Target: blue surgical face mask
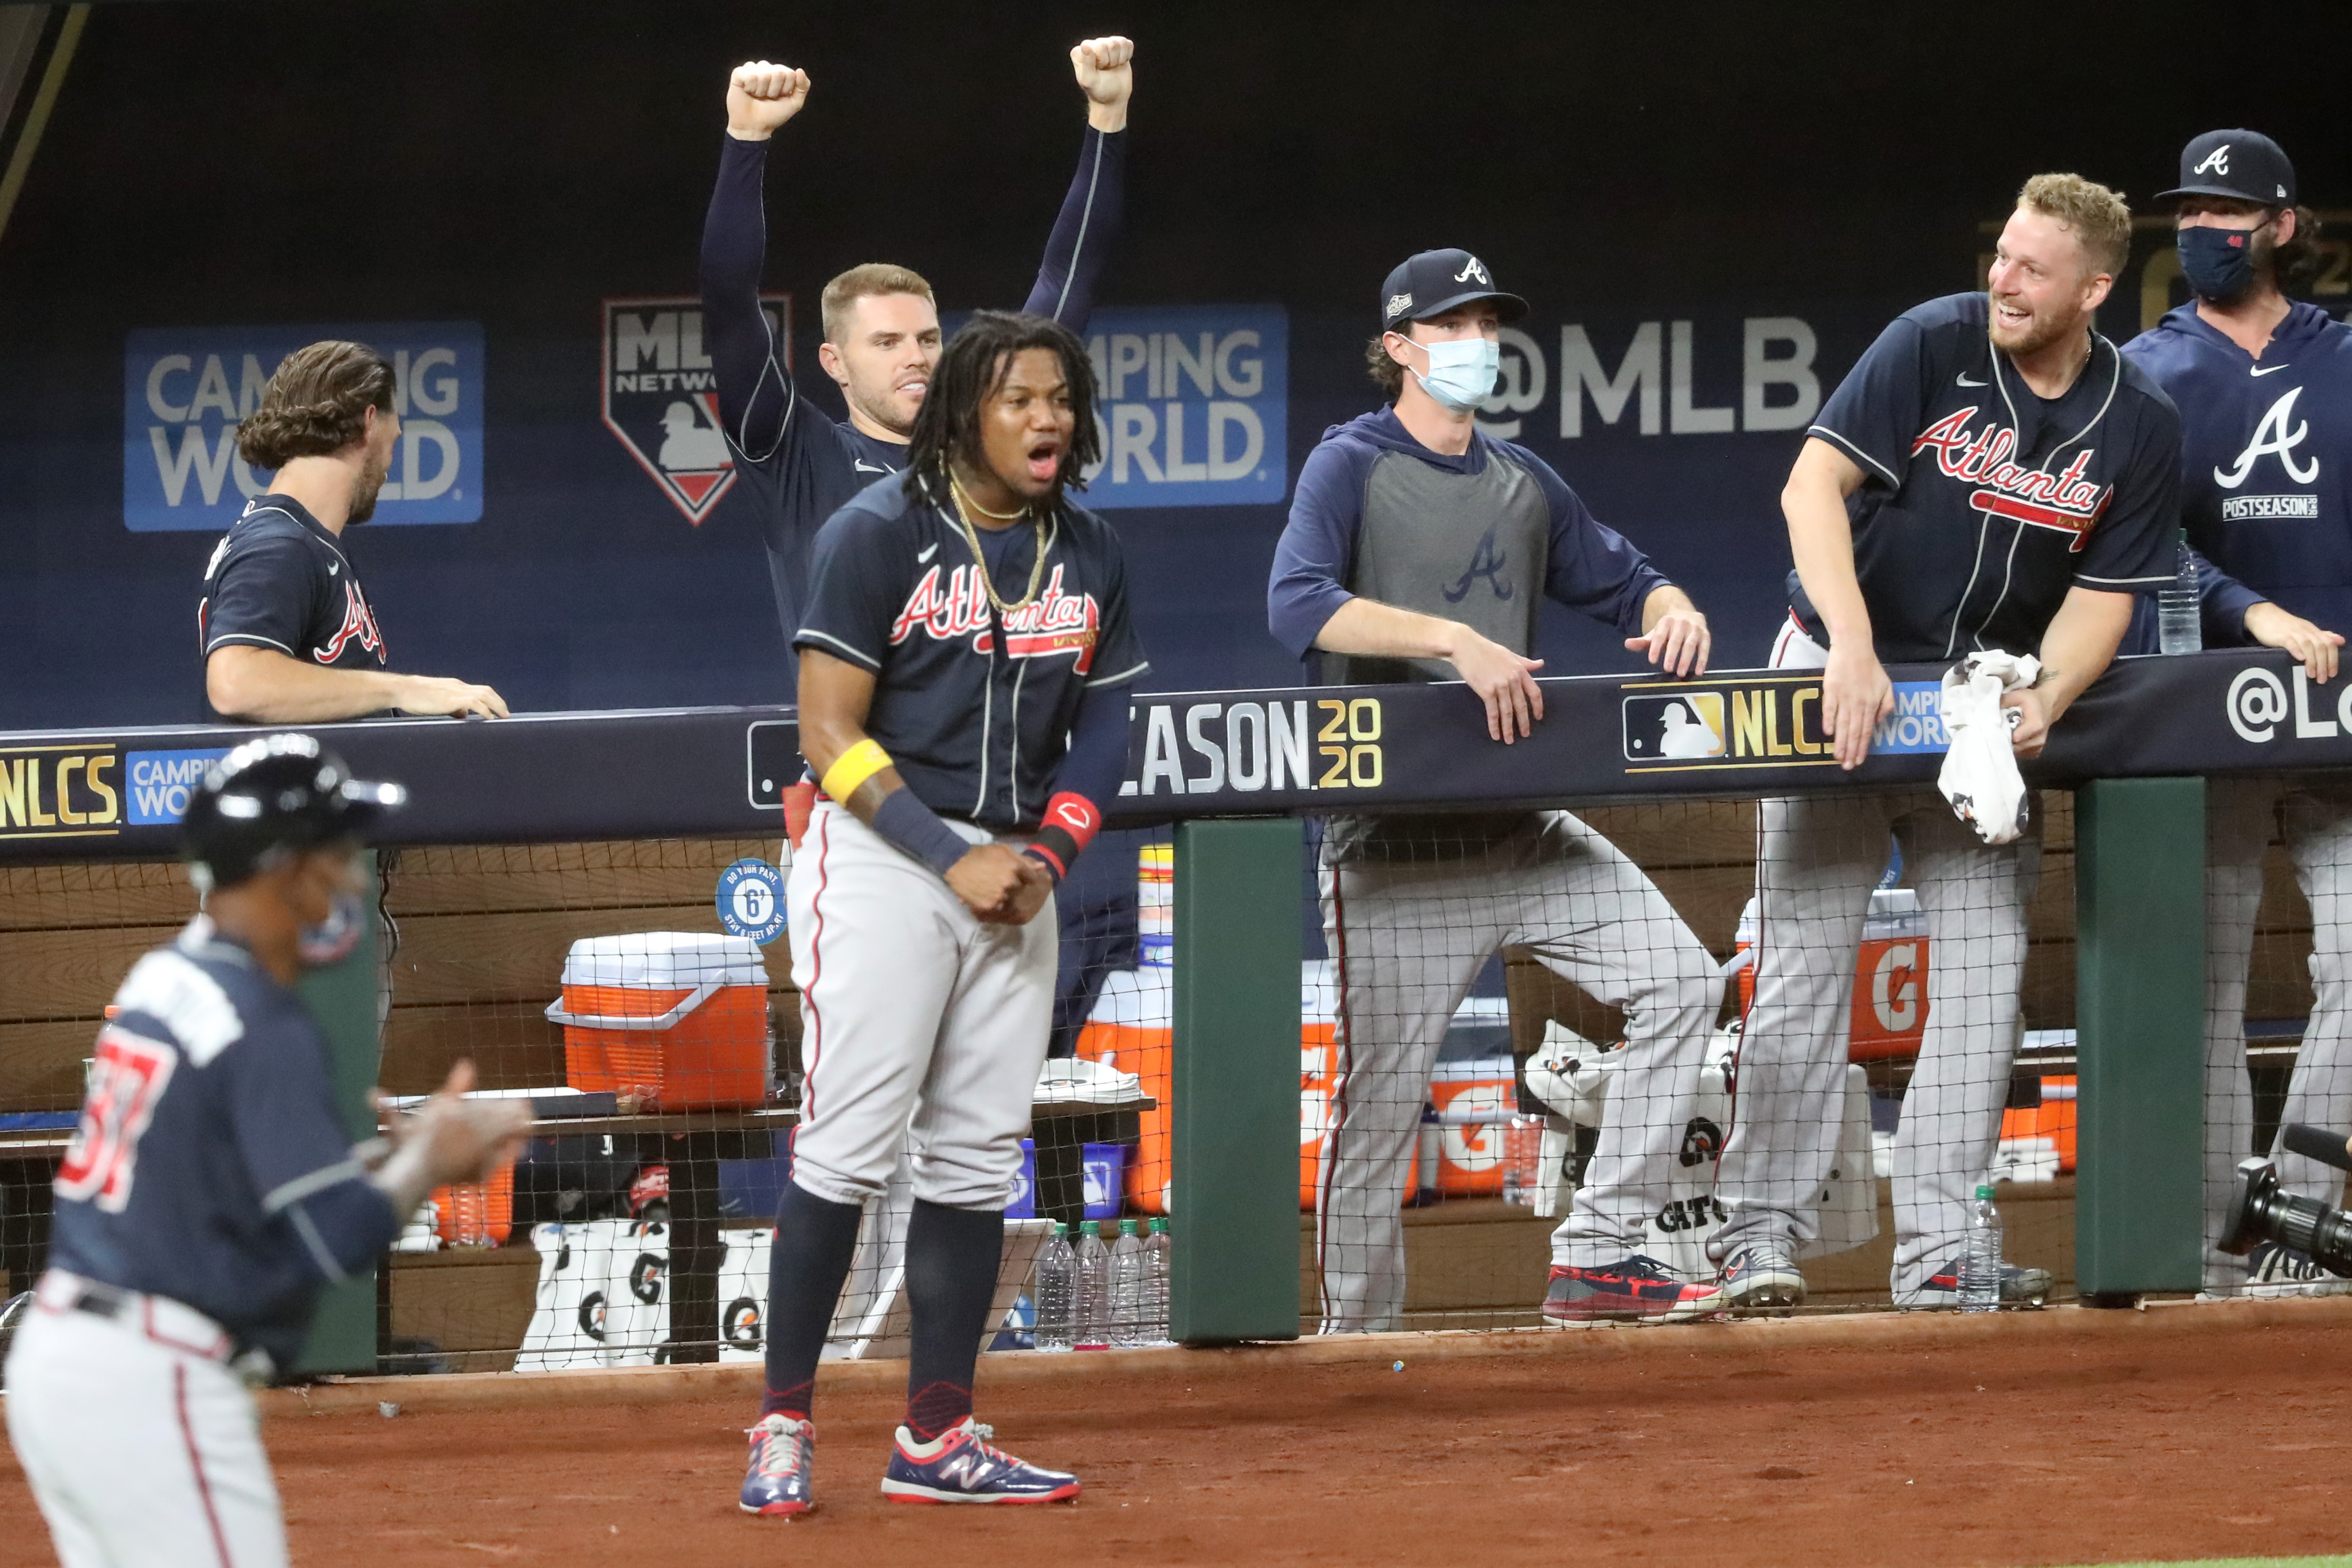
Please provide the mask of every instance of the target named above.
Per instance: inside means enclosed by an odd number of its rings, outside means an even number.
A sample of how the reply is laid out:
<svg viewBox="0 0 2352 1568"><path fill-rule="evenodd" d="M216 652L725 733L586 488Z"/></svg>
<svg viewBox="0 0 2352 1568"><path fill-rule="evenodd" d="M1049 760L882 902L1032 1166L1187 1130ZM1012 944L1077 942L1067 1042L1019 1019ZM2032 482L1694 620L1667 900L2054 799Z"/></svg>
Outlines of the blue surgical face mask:
<svg viewBox="0 0 2352 1568"><path fill-rule="evenodd" d="M2195 295L2208 300L2225 301L2242 297L2256 280L2253 265L2254 237L2262 226L2248 231L2198 225L2177 230L2177 245L2184 279Z"/></svg>
<svg viewBox="0 0 2352 1568"><path fill-rule="evenodd" d="M1499 343L1482 337L1415 343L1427 353L1431 366L1426 374L1413 373L1429 395L1443 406L1456 414L1471 412L1494 393L1499 374Z"/></svg>

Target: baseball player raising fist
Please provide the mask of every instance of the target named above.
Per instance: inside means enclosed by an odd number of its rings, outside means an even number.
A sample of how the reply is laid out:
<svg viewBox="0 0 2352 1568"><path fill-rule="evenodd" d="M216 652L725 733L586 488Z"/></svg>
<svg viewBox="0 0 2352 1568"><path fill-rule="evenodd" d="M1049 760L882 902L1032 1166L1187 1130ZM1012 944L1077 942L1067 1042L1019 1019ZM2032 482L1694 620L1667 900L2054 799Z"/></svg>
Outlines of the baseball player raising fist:
<svg viewBox="0 0 2352 1568"><path fill-rule="evenodd" d="M820 365L839 389L848 417L838 422L805 406L758 295L769 229L762 197L770 140L808 105L814 86L807 70L757 59L731 71L725 96L726 134L702 239L701 279L706 334L716 374L719 419L761 517L782 626L788 639L802 625L811 543L819 527L863 487L905 468L913 427L942 349L938 314L929 283L906 266L874 261L838 274L823 289ZM1087 123L1078 163L1024 309L1083 331L1101 272L1119 227L1134 45L1122 37L1084 40L1069 52L1073 71L1087 102ZM781 201L775 216L787 235L803 214Z"/></svg>
<svg viewBox="0 0 2352 1568"><path fill-rule="evenodd" d="M815 1366L856 1245L863 1202L880 1192L902 1148L909 1148L915 1199L905 1242L912 1338L908 1410L882 1487L900 1501L1029 1502L1075 1498L1079 1481L1003 1455L971 1421L973 1370L1003 1253L1003 1220L1045 1047L1057 952L1049 908L1054 886L1092 837L1125 772L1129 685L1148 668L1130 626L1121 551L1108 526L1065 500L1063 488L1097 456L1092 373L1080 339L1045 317L979 312L944 353L915 426L904 480L871 487L828 521L817 538L808 608L799 634L801 745L823 788L789 882L793 970L805 1013L803 1117L773 1243L765 1399L740 1500L747 1512L790 1515L809 1509Z"/></svg>
<svg viewBox="0 0 2352 1568"><path fill-rule="evenodd" d="M7 1426L65 1568L192 1562L268 1568L287 1563L282 1517L244 1379L290 1366L304 1342L321 1287L371 1265L434 1185L478 1177L510 1152L528 1116L512 1104L463 1101L472 1068L460 1063L440 1094L374 1147L351 1148L333 1106L324 1043L293 985L305 963L306 932L323 925L360 877L359 844L371 821L403 800L399 786L356 782L309 736L279 733L245 743L213 766L184 816L184 848L208 911L131 970L97 1041L83 1114L58 1171L50 1260L6 1363Z"/></svg>

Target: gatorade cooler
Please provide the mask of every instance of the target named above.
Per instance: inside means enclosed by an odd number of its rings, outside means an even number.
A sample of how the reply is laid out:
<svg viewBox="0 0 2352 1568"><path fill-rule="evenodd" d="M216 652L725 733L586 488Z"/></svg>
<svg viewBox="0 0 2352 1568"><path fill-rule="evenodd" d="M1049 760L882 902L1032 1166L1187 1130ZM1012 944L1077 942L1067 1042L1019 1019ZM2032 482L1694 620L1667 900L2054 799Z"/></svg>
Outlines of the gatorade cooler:
<svg viewBox="0 0 2352 1568"><path fill-rule="evenodd" d="M2059 1173L2074 1173L2076 1169L2077 1140L2077 1078L2072 1075L2042 1078L2038 1107L2005 1109L2000 1139L2005 1154L2010 1144L2044 1141L2056 1158Z"/></svg>
<svg viewBox="0 0 2352 1568"><path fill-rule="evenodd" d="M575 1089L614 1092L662 1109L749 1108L765 1103L771 1085L766 973L758 947L747 938L702 933L656 932L584 939L573 943L563 968L562 1000L547 1007L545 1016L564 1027L567 1084Z"/></svg>
<svg viewBox="0 0 2352 1568"><path fill-rule="evenodd" d="M1927 922L1913 889L1879 889L1873 892L1860 950L1852 1002L1850 1059L1856 1062L1917 1055L1927 1014L1927 995L1930 943ZM1751 898L1743 910L1735 938L1738 952L1751 951L1756 931L1756 902ZM1739 971L1738 984L1743 1018L1753 1001L1755 981L1752 963Z"/></svg>
<svg viewBox="0 0 2352 1568"><path fill-rule="evenodd" d="M1444 1196L1499 1195L1504 1192L1507 1163L1506 1127L1517 1112L1516 1063L1506 1056L1438 1063L1428 1090L1436 1130L1435 1190Z"/></svg>

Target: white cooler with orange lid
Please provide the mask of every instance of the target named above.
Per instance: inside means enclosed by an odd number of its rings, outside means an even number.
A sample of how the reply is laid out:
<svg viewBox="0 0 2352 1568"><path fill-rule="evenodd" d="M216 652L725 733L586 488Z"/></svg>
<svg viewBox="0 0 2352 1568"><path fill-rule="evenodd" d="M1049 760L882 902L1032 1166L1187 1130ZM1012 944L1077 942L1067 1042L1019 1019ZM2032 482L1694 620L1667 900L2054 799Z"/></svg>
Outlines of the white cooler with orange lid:
<svg viewBox="0 0 2352 1568"><path fill-rule="evenodd" d="M562 975L562 995L544 1015L564 1027L566 1081L572 1089L615 1092L645 1108L680 1109L753 1107L765 1103L772 1083L766 973L759 948L749 938L695 932L650 932L583 939L572 946Z"/></svg>

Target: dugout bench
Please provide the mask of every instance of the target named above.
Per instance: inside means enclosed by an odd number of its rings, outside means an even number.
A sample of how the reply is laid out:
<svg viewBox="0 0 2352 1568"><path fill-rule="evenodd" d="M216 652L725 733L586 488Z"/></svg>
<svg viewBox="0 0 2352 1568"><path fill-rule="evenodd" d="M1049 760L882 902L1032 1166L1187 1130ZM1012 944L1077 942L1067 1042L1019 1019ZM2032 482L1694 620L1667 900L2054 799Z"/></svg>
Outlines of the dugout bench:
<svg viewBox="0 0 2352 1568"><path fill-rule="evenodd" d="M1108 816L1116 827L1176 823L1174 1207L1178 1210L1173 1331L1191 1343L1293 1337L1297 1331L1297 1065L1302 815L1319 811L1496 808L1755 797L1933 783L1941 749L1919 723L1940 670L1893 669L1904 708L1864 767L1841 774L1821 743L1817 673L1728 671L1689 681L1618 675L1545 679L1547 717L1533 738L1506 749L1488 742L1477 704L1445 685L1138 695L1127 784ZM2076 953L2073 995L2081 1083L2077 1274L2085 1300L2111 1303L2198 1286L2202 1085L2202 776L2352 768L2352 691L2314 689L2283 654L2232 650L2119 662L2061 723L2028 783L2074 794ZM464 855L575 859L579 873L643 888L595 903L591 926L691 907L707 927L718 855L770 853L781 828L781 788L799 773L790 710L709 709L530 715L498 721L384 719L316 729L358 772L407 784L412 804L391 821L387 843L448 862L438 870L448 963L498 963L465 944L484 916L530 917L580 935L580 909L485 910L466 903ZM100 1007L135 952L166 935L184 900L166 776L252 732L233 727L0 734L0 1113L69 1111ZM372 954L307 983L338 1055L338 1087L362 1131L365 1086L396 1065L416 1077L463 1045L417 1011L380 1033ZM321 1369L373 1365L373 1284L355 1281L323 1316L310 1362ZM701 1121L629 1130L677 1145L689 1173L769 1138L768 1129L711 1112ZM1645 714L1666 700L1708 717L1719 738L1713 756L1661 757L1644 739ZM56 1130L0 1129L0 1163L28 1187L60 1143ZM698 1237L717 1183L676 1183L672 1220ZM652 868L597 849L662 843ZM703 1316L703 1302L681 1279L675 1300L681 1318Z"/></svg>

